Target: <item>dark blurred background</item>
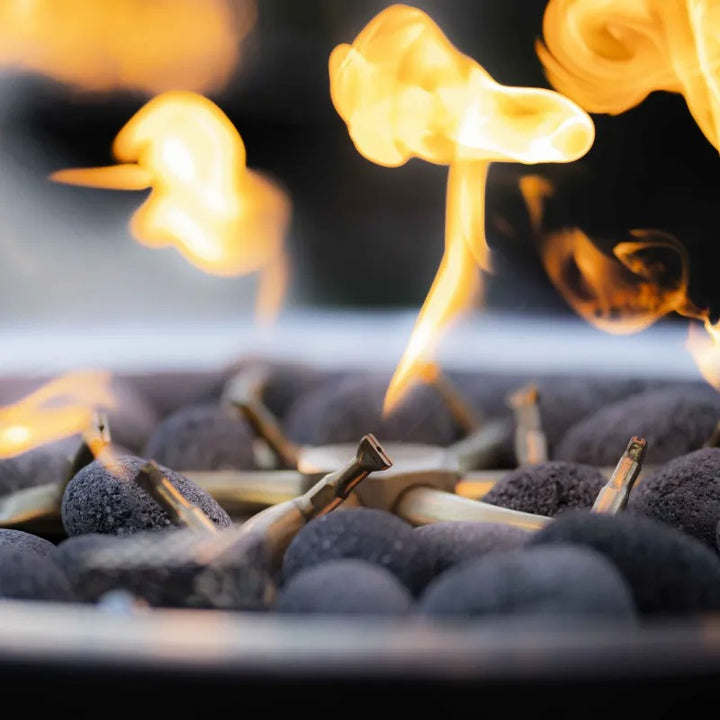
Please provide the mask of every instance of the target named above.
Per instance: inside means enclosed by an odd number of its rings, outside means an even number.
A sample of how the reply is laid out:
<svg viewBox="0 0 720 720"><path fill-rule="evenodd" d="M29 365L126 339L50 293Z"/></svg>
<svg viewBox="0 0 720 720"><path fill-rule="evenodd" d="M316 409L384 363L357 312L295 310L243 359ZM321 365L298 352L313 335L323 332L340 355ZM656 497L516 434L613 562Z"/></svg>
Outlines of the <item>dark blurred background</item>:
<svg viewBox="0 0 720 720"><path fill-rule="evenodd" d="M330 101L327 62L334 45L352 41L365 24L389 3L363 0L259 0L256 26L242 42L241 61L224 88L207 93L228 115L244 138L249 166L269 172L287 188L295 205L289 245L293 266L290 306L349 307L420 307L442 255L446 169L415 160L400 168L380 168L358 154ZM255 280L212 278L189 266L173 250L153 251L140 246L127 235L126 222L145 194L57 186L47 181L46 174L61 167L111 164L111 143L117 131L150 96L127 91L87 92L43 76L6 67L0 77L0 229L4 249L0 280L0 322L21 318L90 317L100 312L140 313L159 319L176 314L218 317L251 310ZM522 173L537 172L551 178L559 190L547 208L546 227L578 225L608 247L626 238L630 228L656 228L675 234L687 247L691 260L691 294L696 304L720 308L720 293L715 258L720 159L693 121L681 96L657 92L636 108L618 117L596 116L597 140L586 158L568 165L529 166L493 164L488 181L487 237L496 254L496 273L488 282L488 308L533 313L571 313L542 268L517 184ZM430 0L413 4L427 11L459 49L476 59L499 83L549 87L533 47L540 34L545 0Z"/></svg>

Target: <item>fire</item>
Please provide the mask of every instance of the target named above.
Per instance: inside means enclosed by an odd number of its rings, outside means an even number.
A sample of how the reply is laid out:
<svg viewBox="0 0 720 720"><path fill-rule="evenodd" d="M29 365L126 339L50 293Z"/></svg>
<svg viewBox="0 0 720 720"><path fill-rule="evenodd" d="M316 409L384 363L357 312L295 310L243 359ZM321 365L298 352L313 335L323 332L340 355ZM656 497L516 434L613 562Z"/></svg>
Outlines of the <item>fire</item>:
<svg viewBox="0 0 720 720"><path fill-rule="evenodd" d="M714 0L549 0L543 20L544 43L538 41L537 52L554 87L577 102L589 112L619 114L642 102L650 92L661 90L683 94L693 118L709 141L720 151L720 75L717 69L720 62L720 5Z"/></svg>
<svg viewBox="0 0 720 720"><path fill-rule="evenodd" d="M473 303L482 290L477 267L490 270L490 254L485 237L484 194L488 165L493 161L532 163L573 161L586 153L594 139L594 127L589 117L574 103L555 92L533 88L512 88L499 85L472 59L456 50L429 16L418 9L396 4L380 12L361 32L352 44L336 46L328 60L332 103L345 122L357 150L372 162L389 167L400 166L412 157L449 166L446 207L445 252L406 349L390 383L383 406L386 413L398 405L430 356L441 332Z"/></svg>
<svg viewBox="0 0 720 720"><path fill-rule="evenodd" d="M601 330L615 334L628 334L642 330L672 311L690 319L702 321L707 333L703 333L697 324L690 324L687 346L705 380L720 391L720 323L711 324L708 309L698 308L689 298L689 261L685 249L673 235L657 230L632 230L627 234L636 239L615 244L612 256L603 253L580 228L574 227L543 234L541 228L544 200L553 195L554 189L548 181L538 176L526 176L520 180L520 190L526 203L532 226L539 238L542 259L550 279L576 313ZM661 260L663 256L672 258L670 262Z"/></svg>
<svg viewBox="0 0 720 720"><path fill-rule="evenodd" d="M704 329L708 332L703 332L698 324L690 324L687 342L687 347L704 379L717 390L720 390L720 322L714 325L710 323L709 319L705 318L704 323Z"/></svg>
<svg viewBox="0 0 720 720"><path fill-rule="evenodd" d="M97 406L111 407L116 403L110 388L110 373L102 371L94 372L70 372L49 382L16 403L0 408L0 458L12 457L44 444L84 432L90 424Z"/></svg>
<svg viewBox="0 0 720 720"><path fill-rule="evenodd" d="M549 180L535 175L526 175L520 181L519 186L530 216L531 225L538 238L541 257L549 278L575 312L590 323L606 332L616 334L630 334L644 329L673 310L688 317L703 317L702 311L695 307L688 299L689 263L685 249L675 237L659 230L639 229L627 231L631 239L615 244L611 255L602 252L581 228L574 227L543 233L541 227L545 201L555 193Z"/></svg>
<svg viewBox="0 0 720 720"><path fill-rule="evenodd" d="M122 89L153 95L166 90L181 88L201 92L217 90L225 86L238 62L241 43L254 26L257 12L255 0L106 0L99 2L83 0L4 0L0 5L0 65L39 73L86 91L107 91Z"/></svg>
<svg viewBox="0 0 720 720"><path fill-rule="evenodd" d="M683 312L687 302L688 273L686 252L675 237L660 231L648 230L631 230L628 234L635 239L615 244L612 256L604 254L580 228L570 228L547 234L541 246L542 259L549 277L565 299L582 318L608 333L629 334L645 329L661 317L673 311ZM669 251L673 256L673 262L667 264L652 259ZM676 274L671 271L673 267L679 268Z"/></svg>
<svg viewBox="0 0 720 720"><path fill-rule="evenodd" d="M272 319L278 311L284 296L287 261L284 250L284 241L290 218L290 203L285 193L268 178L247 168L244 142L230 120L215 104L203 96L183 91L171 91L157 96L138 111L120 131L113 144L113 152L120 164L108 167L60 170L50 176L55 181L86 186L133 190L152 187L148 200L135 212L130 224L130 232L142 244L155 248L173 245L188 260L207 273L223 276L233 276L259 271L261 275L257 314L263 319Z"/></svg>

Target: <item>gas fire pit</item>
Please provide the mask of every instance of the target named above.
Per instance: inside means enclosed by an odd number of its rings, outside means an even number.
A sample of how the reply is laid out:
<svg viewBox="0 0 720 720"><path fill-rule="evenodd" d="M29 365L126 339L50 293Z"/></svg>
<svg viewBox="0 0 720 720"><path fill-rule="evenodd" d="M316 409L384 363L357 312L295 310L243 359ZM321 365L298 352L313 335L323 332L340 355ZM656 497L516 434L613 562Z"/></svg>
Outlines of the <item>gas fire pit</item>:
<svg viewBox="0 0 720 720"><path fill-rule="evenodd" d="M468 712L469 702L498 703L513 714L606 716L633 701L657 715L717 696L720 647L720 326L713 303L700 298L696 266L679 225L609 207L567 184L587 170L607 127L594 116L624 114L656 90L680 95L709 149L720 149L716 107L720 54L714 41L720 18L708 0L610 3L593 0L548 0L532 51L552 87L506 82L513 73L455 47L442 15L395 3L339 33L321 55L336 138L345 154L332 183L356 161L407 188L407 215L418 225L431 216L409 182L428 165L447 169L444 232L427 231L442 256L418 313L300 311L289 292L295 279L307 288L325 272L323 263L303 263L309 196L260 149L252 124L237 127L220 91L245 50L277 56L254 39L265 10L253 0L209 0L202 18L195 4L115 0L104 9L53 16L49 4L9 3L0 16L0 66L21 67L83 92L130 91L140 97L98 141L104 153L56 157L42 170L43 207L54 219L72 192L99 206L112 190L123 232L103 224L100 236L159 266L116 283L84 270L77 288L103 287L95 320L4 327L0 404L0 665L6 692L39 712L86 714L90 695L103 698L93 712L129 715L153 700L172 716L276 710L280 701L377 712L390 690L407 711ZM577 313L574 320L491 309L513 255L531 242L548 289ZM175 325L153 319L149 308L163 303L164 274L174 260L194 318L203 280L248 277L254 319L240 321L224 294L222 318L193 320L168 298ZM421 242L407 225L397 234L412 241L398 251L354 255L338 283L372 287L380 265L384 286L412 272L401 251ZM394 215L379 183L368 195L324 190L318 225L344 203L381 219L382 238ZM516 308L535 304L529 283L510 289ZM71 212L56 237L76 237L79 219ZM577 209L586 205L615 218L594 224ZM314 101L290 99L292 125ZM119 318L110 308L116 296L138 311ZM350 227L332 239L357 251ZM514 209L491 201L498 189L515 199ZM290 155L278 130L272 153ZM105 40L119 31L134 42ZM312 172L298 154L289 163ZM320 162L327 148L308 146ZM290 89L293 67L278 86Z"/></svg>

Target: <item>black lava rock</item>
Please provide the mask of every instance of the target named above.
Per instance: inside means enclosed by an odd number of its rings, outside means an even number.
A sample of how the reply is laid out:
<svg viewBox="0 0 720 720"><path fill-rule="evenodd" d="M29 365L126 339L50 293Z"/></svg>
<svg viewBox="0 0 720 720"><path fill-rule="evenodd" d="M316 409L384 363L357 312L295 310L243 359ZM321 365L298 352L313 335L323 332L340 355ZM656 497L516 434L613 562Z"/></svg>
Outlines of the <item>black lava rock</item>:
<svg viewBox="0 0 720 720"><path fill-rule="evenodd" d="M586 465L557 461L552 461L532 466L521 467L503 476L483 497L484 502L512 509L551 517L569 509L591 508L600 490L607 483L607 478L596 468Z"/></svg>
<svg viewBox="0 0 720 720"><path fill-rule="evenodd" d="M317 445L350 442L357 442L365 433L373 433L384 442L398 441L446 445L457 439L457 433L450 413L436 391L425 385L416 386L397 409L386 418L382 418L382 405L389 381L387 377L362 375L345 378L324 384L300 397L290 408L285 419L285 430L298 444Z"/></svg>
<svg viewBox="0 0 720 720"><path fill-rule="evenodd" d="M627 512L616 515L595 514L583 511L573 511L564 514L535 534L529 541L529 546L570 543L591 548L600 553L615 564L628 585L640 615L672 615L720 610L720 561L715 553L694 538L657 521Z"/></svg>
<svg viewBox="0 0 720 720"><path fill-rule="evenodd" d="M197 402L218 402L227 382L240 373L262 373L264 380L262 395L263 402L276 417L283 418L289 408L299 397L322 384L339 378L344 372L322 369L300 363L280 362L265 358L252 357L242 359L225 369L198 394Z"/></svg>
<svg viewBox="0 0 720 720"><path fill-rule="evenodd" d="M69 536L91 533L99 533L125 535L144 530L155 530L171 527L171 519L162 507L139 486L133 480L142 467L145 461L137 456L119 457L111 472L97 460L79 471L68 484L63 495L61 510L63 527ZM226 512L204 491L178 473L161 466L162 470L177 490L191 502L199 506L219 528L228 526L232 523Z"/></svg>
<svg viewBox="0 0 720 720"><path fill-rule="evenodd" d="M430 524L414 529L414 533L421 541L433 564L433 577L450 567L466 560L477 559L491 552L516 548L524 545L530 536L529 533L519 528L503 524L465 521L450 521Z"/></svg>
<svg viewBox="0 0 720 720"><path fill-rule="evenodd" d="M541 420L551 457L555 448L569 428L604 405L646 389L649 383L641 379L628 379L603 376L536 376L491 372L450 372L449 375L459 389L481 412L485 418L511 417L512 412L507 403L507 395L531 382L536 383L539 393L539 404ZM515 467L517 463L515 457L512 431L504 445L498 467Z"/></svg>
<svg viewBox="0 0 720 720"><path fill-rule="evenodd" d="M63 572L50 558L39 554L35 548L4 545L0 547L0 597L21 600L42 600L64 602L72 602L75 598L69 582Z"/></svg>
<svg viewBox="0 0 720 720"><path fill-rule="evenodd" d="M419 601L418 609L422 614L449 616L519 615L587 615L595 617L611 617L615 621L630 621L634 616L634 605L629 591L615 567L600 554L586 548L559 546L511 550L495 553L484 558L465 562L446 571L429 584Z"/></svg>
<svg viewBox="0 0 720 720"><path fill-rule="evenodd" d="M103 409L107 414L110 431L113 442L136 452L140 452L155 428L159 420L158 414L153 406L134 385L114 375L112 379L111 389L115 397L115 405Z"/></svg>
<svg viewBox="0 0 720 720"><path fill-rule="evenodd" d="M602 407L646 390L649 382L641 379L626 379L618 377L578 376L545 377L538 381L539 400L541 419L551 455L570 427L596 412Z"/></svg>
<svg viewBox="0 0 720 720"><path fill-rule="evenodd" d="M59 483L64 480L71 466L71 457L76 448L76 442L65 440L41 446L16 456L0 460L0 495L5 495L24 488L53 483Z"/></svg>
<svg viewBox="0 0 720 720"><path fill-rule="evenodd" d="M628 509L670 525L696 538L712 548L716 548L716 527L720 518L720 448L704 448L674 459L658 468L636 485L630 495Z"/></svg>
<svg viewBox="0 0 720 720"><path fill-rule="evenodd" d="M25 551L31 551L43 557L47 557L53 554L55 550L55 545L49 541L36 535L19 530L6 528L0 528L0 549L9 548Z"/></svg>
<svg viewBox="0 0 720 720"><path fill-rule="evenodd" d="M261 535L244 533L239 525L219 530L216 534L200 533L189 528L137 533L131 536L91 535L72 537L59 544L54 557L55 562L64 569L79 598L87 602L96 602L111 592L125 591L153 606L262 610L268 608L274 599L275 587L269 573L265 541Z"/></svg>
<svg viewBox="0 0 720 720"><path fill-rule="evenodd" d="M300 571L327 561L345 558L362 560L379 565L398 577L413 593L418 593L432 576L433 564L420 539L409 524L388 512L366 508L354 508L330 513L313 520L294 537L285 553L282 570L283 582L287 581Z"/></svg>
<svg viewBox="0 0 720 720"><path fill-rule="evenodd" d="M299 613L396 615L408 612L413 602L413 598L405 587L390 572L376 565L361 560L346 559L326 562L296 573L281 589L274 609L280 612Z"/></svg>
<svg viewBox="0 0 720 720"><path fill-rule="evenodd" d="M187 406L173 413L160 423L148 442L143 455L167 466L183 471L234 469L251 469L255 467L253 451L253 433L246 421L233 410L214 404Z"/></svg>
<svg viewBox="0 0 720 720"><path fill-rule="evenodd" d="M685 386L676 386L643 392L604 407L569 429L558 446L554 456L558 459L600 466L614 466L632 436L644 437L648 444L646 463L662 463L699 448L708 440L720 416L720 395L689 383Z"/></svg>

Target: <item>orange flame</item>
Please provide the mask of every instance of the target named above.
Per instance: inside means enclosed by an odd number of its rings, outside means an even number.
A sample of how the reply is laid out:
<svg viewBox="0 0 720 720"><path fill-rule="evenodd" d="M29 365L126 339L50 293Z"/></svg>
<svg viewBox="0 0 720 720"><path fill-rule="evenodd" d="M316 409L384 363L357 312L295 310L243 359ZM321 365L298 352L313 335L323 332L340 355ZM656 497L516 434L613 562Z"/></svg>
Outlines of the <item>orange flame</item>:
<svg viewBox="0 0 720 720"><path fill-rule="evenodd" d="M42 74L83 90L98 91L125 89L153 95L166 90L181 88L201 92L217 91L226 84L238 62L240 45L256 22L256 0L103 0L99 2L79 0L4 0L0 5L0 64Z"/></svg>
<svg viewBox="0 0 720 720"><path fill-rule="evenodd" d="M543 261L548 275L565 299L579 315L597 327L609 333L628 334L642 330L672 311L683 311L687 301L688 274L686 252L674 236L655 230L631 230L628 234L637 240L625 241L613 246L613 256L608 256L597 248L589 237L580 228L570 228L549 234L545 239L541 249ZM660 252L670 250L677 262L666 264L654 259ZM677 264L680 270L673 278L672 267Z"/></svg>
<svg viewBox="0 0 720 720"><path fill-rule="evenodd" d="M185 258L206 272L222 276L233 276L258 271L262 273L257 314L263 319L273 319L284 297L286 268L284 241L290 219L290 203L284 192L270 180L246 167L245 147L239 134L225 114L210 100L191 92L173 91L159 95L140 109L120 131L113 144L113 153L121 164L108 167L61 170L52 174L51 179L59 182L97 187L135 190L152 186L151 194L131 219L130 231L138 241L149 247L175 246Z"/></svg>
<svg viewBox="0 0 720 720"><path fill-rule="evenodd" d="M399 166L412 157L449 166L446 209L445 252L406 349L390 383L383 406L386 414L396 407L419 374L419 368L428 360L441 332L469 306L481 288L476 265L488 271L491 259L485 236L484 195L488 164L495 160L527 163L572 161L585 154L594 140L594 127L589 117L573 103L557 93L540 89L499 86L475 61L456 50L429 16L420 10L403 5L393 5L376 15L352 43L336 46L328 60L332 103L345 122L357 150L373 162L390 167Z"/></svg>
<svg viewBox="0 0 720 720"><path fill-rule="evenodd" d="M12 457L44 444L84 432L91 422L95 410L98 406L111 407L116 403L110 388L110 372L99 371L95 372L72 372L59 377L46 384L16 403L0 408L0 458Z"/></svg>
<svg viewBox="0 0 720 720"><path fill-rule="evenodd" d="M638 240L621 242L614 246L612 256L603 253L580 228L567 228L542 235L541 227L544 200L555 192L548 181L538 176L526 176L520 180L520 190L525 200L533 229L540 239L541 256L550 279L576 313L601 330L615 334L628 334L643 330L665 315L674 312L690 319L703 321L707 334L702 333L696 324L690 324L687 346L705 380L720 391L720 324L711 324L708 310L696 306L688 297L689 261L685 249L675 237L658 230L631 230L628 234ZM662 261L662 253L671 256L671 262Z"/></svg>
<svg viewBox="0 0 720 720"><path fill-rule="evenodd" d="M704 325L705 333L700 329L699 325L691 324L686 345L704 379L717 390L720 390L720 323L714 325L710 323L709 318L704 318Z"/></svg>
<svg viewBox="0 0 720 720"><path fill-rule="evenodd" d="M661 90L682 94L695 121L711 143L720 151L720 73L720 5L714 0L549 0L543 20L544 44L538 41L536 49L552 85L590 112L618 114L642 102L650 92Z"/></svg>

